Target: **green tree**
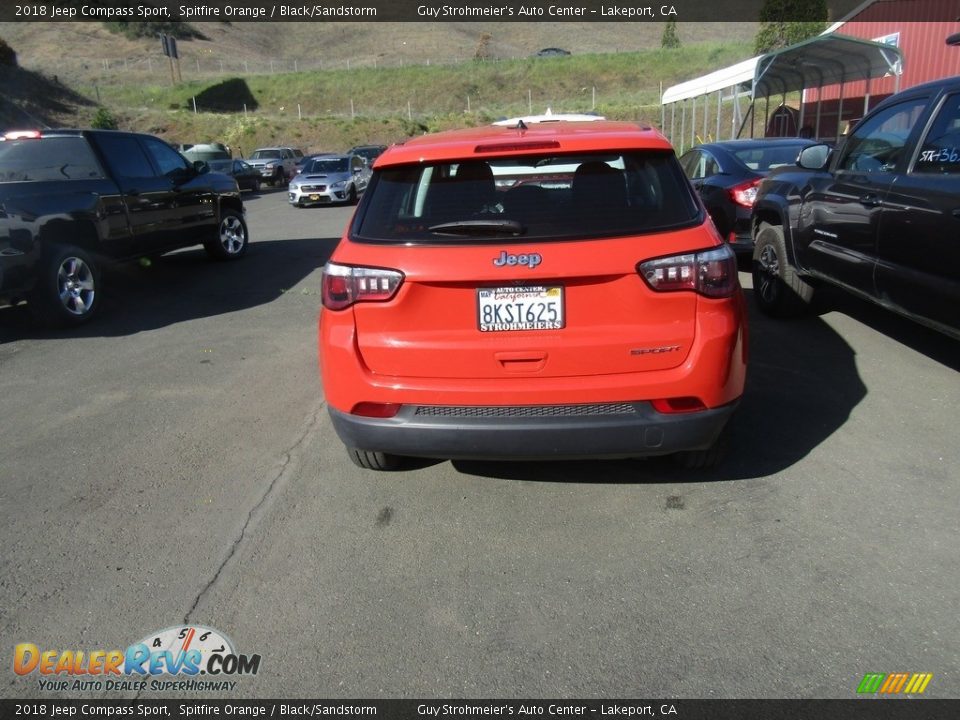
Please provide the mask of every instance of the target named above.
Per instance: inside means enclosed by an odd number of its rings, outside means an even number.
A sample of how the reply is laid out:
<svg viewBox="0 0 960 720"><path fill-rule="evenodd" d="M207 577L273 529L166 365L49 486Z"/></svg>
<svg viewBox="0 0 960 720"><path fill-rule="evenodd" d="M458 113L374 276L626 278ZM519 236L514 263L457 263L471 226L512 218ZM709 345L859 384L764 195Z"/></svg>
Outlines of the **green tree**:
<svg viewBox="0 0 960 720"><path fill-rule="evenodd" d="M676 20L671 19L666 22L661 41L661 47L663 48L670 49L679 48L681 44L677 31L677 25Z"/></svg>
<svg viewBox="0 0 960 720"><path fill-rule="evenodd" d="M91 123L91 127L97 129L103 129L114 130L118 129L118 122L112 114L107 108L101 107L98 110Z"/></svg>
<svg viewBox="0 0 960 720"><path fill-rule="evenodd" d="M103 25L112 32L121 34L132 39L144 37L156 37L161 33L170 35L180 40L188 40L194 38L203 40L208 39L205 35L189 23L178 21L104 21Z"/></svg>
<svg viewBox="0 0 960 720"><path fill-rule="evenodd" d="M786 47L818 35L826 29L828 17L827 0L765 0L759 14L760 26L755 39L755 53L761 54Z"/></svg>

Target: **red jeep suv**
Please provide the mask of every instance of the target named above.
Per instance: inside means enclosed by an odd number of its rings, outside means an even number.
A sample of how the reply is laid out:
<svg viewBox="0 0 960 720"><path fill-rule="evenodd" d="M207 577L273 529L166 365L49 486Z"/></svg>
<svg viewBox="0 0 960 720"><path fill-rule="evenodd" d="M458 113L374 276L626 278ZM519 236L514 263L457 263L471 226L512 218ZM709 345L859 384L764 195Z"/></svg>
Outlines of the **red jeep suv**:
<svg viewBox="0 0 960 720"><path fill-rule="evenodd" d="M745 313L734 254L720 238L688 182L669 143L656 130L624 122L564 120L555 117L424 136L392 147L379 157L372 180L346 232L323 271L319 341L321 376L333 425L355 463L366 469L395 470L403 456L454 459L518 459L613 458L675 454L689 467L708 467L719 461L726 426L744 389L747 353Z"/></svg>

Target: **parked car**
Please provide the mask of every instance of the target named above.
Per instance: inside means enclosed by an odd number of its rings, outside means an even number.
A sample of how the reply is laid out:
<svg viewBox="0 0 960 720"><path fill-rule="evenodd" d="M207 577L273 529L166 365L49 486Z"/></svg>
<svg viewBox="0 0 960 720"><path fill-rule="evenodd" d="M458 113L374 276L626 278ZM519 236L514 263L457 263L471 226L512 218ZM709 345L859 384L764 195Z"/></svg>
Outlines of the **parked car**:
<svg viewBox="0 0 960 720"><path fill-rule="evenodd" d="M377 161L369 187L323 273L319 347L323 387L333 425L355 465L380 470L397 468L402 457L516 459L677 455L687 467L707 467L720 461L725 429L743 391L746 368L746 319L734 253L716 232L683 173L668 141L657 131L628 122L527 121L522 129L497 125L418 137L388 149Z"/></svg>
<svg viewBox="0 0 960 720"><path fill-rule="evenodd" d="M801 150L815 143L811 140L798 138L771 138L767 139L743 139L701 144L682 155L679 162L699 195L720 233L737 253L752 254L753 244L751 225L752 207L760 181L774 168L794 165Z"/></svg>
<svg viewBox="0 0 960 720"><path fill-rule="evenodd" d="M808 306L818 283L827 282L960 339L960 246L957 242L960 200L960 76L913 87L884 100L865 116L835 151L825 144L804 148L795 166L771 173L759 187L752 218L755 247L753 254L754 296L761 310L776 317L798 314Z"/></svg>
<svg viewBox="0 0 960 720"><path fill-rule="evenodd" d="M260 171L250 165L245 161L241 159L221 160L210 160L207 163L211 170L215 172L220 172L231 176L236 180L240 190L250 190L254 192L259 192L261 188L261 181L262 175Z"/></svg>
<svg viewBox="0 0 960 720"><path fill-rule="evenodd" d="M371 172L365 161L359 155L328 155L316 158L307 163L301 173L295 176L288 186L288 197L290 204L296 207L336 203L354 203L365 191L369 182Z"/></svg>
<svg viewBox="0 0 960 720"><path fill-rule="evenodd" d="M93 318L102 300L100 266L104 260L128 260L201 243L213 258L234 260L245 254L249 237L237 183L232 177L209 171L203 162L192 164L160 138L144 134L99 130L45 130L9 132L0 139L0 296L9 299L25 298L38 316L49 324L75 325Z"/></svg>
<svg viewBox="0 0 960 720"><path fill-rule="evenodd" d="M571 52L565 49L554 47L548 47L540 50L535 54L539 57L561 57L570 56Z"/></svg>
<svg viewBox="0 0 960 720"><path fill-rule="evenodd" d="M359 155L365 159L371 168L375 160L387 149L387 145L358 145L347 151L347 154Z"/></svg>
<svg viewBox="0 0 960 720"><path fill-rule="evenodd" d="M289 147L257 148L246 161L253 167L259 170L263 181L275 186L282 185L295 175L295 167L298 160L303 157L302 151Z"/></svg>

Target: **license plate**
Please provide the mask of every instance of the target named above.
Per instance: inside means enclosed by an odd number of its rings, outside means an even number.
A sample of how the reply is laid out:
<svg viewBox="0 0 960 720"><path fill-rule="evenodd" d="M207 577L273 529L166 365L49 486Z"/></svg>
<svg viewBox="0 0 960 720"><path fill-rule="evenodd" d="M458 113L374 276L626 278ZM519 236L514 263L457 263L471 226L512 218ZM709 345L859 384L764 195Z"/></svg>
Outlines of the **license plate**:
<svg viewBox="0 0 960 720"><path fill-rule="evenodd" d="M308 198L312 201L318 201L320 197L318 194L311 194Z"/></svg>
<svg viewBox="0 0 960 720"><path fill-rule="evenodd" d="M478 327L481 332L536 330L550 330L564 328L564 313L563 288L558 286L546 287L542 286L522 287L481 288L477 290L478 310Z"/></svg>

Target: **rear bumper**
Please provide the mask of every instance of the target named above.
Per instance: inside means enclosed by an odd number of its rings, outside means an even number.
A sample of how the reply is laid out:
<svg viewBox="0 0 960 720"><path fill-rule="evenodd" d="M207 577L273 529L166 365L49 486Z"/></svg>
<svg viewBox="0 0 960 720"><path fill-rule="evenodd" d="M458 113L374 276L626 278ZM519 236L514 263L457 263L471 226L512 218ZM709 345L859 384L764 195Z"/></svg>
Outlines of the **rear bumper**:
<svg viewBox="0 0 960 720"><path fill-rule="evenodd" d="M410 456L451 459L522 459L615 458L664 455L686 450L704 449L712 445L736 408L738 402L696 413L660 414L647 402L600 405L458 407L405 405L395 417L386 419L355 416L330 407L329 411L337 434L347 447Z"/></svg>

